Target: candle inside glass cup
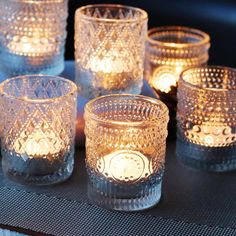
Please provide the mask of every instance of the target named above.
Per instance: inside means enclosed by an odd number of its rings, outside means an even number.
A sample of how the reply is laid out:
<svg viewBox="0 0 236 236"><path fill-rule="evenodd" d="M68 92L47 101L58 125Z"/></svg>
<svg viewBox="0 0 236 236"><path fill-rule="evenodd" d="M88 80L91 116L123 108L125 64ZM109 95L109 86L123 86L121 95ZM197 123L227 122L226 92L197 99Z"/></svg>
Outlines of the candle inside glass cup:
<svg viewBox="0 0 236 236"><path fill-rule="evenodd" d="M201 66L206 64L208 60L208 52L210 45L210 37L205 33L199 30L191 28L179 26L164 26L151 29L148 32L148 37L146 43L145 66L145 78L156 91L160 98L168 107L170 111L170 117L171 121L170 124L174 129L176 124L177 88L179 79L181 72L188 68L195 66Z"/></svg>
<svg viewBox="0 0 236 236"><path fill-rule="evenodd" d="M77 87L74 83L60 77L37 75L31 75L27 76L16 77L5 81L0 85L1 103L4 109L2 116L3 121L2 142L2 165L4 174L11 179L26 184L33 184L42 185L55 183L63 181L69 177L73 170L74 156L74 144L75 128Z"/></svg>
<svg viewBox="0 0 236 236"><path fill-rule="evenodd" d="M189 69L183 72L179 81L178 98L178 107L177 118L178 124L177 155L184 163L193 167L213 171L228 171L236 168L236 161L234 153L235 152L236 128L235 115L236 117L235 106L235 97L236 91L235 82L236 74L235 69L225 67L211 66L199 67Z"/></svg>
<svg viewBox="0 0 236 236"><path fill-rule="evenodd" d="M39 74L37 73L56 75L60 74L64 68L64 47L66 35L66 25L68 0L22 0L2 0L0 3L0 30L0 50L2 55L0 62L1 71L8 77L24 74Z"/></svg>
<svg viewBox="0 0 236 236"><path fill-rule="evenodd" d="M125 93L140 94L143 80L143 65L145 49L145 40L147 29L147 13L140 9L127 6L107 4L96 4L82 7L77 9L75 19L75 50L76 72L76 81L81 95L87 98L93 98L102 95L114 93Z"/></svg>
<svg viewBox="0 0 236 236"><path fill-rule="evenodd" d="M87 170L89 175L89 195L92 201L107 208L118 210L132 211L145 209L154 205L160 200L161 194L161 184L164 167L165 151L165 141L167 134L168 110L166 106L161 102L157 100L142 96L134 95L112 95L97 98L86 104L85 113L86 155Z"/></svg>

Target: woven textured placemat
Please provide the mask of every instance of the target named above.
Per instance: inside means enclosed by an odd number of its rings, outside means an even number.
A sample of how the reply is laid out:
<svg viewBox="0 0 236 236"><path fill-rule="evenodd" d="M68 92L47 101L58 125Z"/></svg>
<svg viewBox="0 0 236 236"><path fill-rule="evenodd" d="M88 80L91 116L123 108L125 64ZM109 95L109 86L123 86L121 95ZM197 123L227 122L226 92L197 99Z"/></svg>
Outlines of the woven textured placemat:
<svg viewBox="0 0 236 236"><path fill-rule="evenodd" d="M227 228L213 227L180 221L159 217L146 216L139 213L132 214L117 212L113 212L93 206L87 203L47 196L43 194L36 194L5 187L1 187L0 190L1 218L1 223L12 226L24 228L43 233L58 235L128 235L132 236L143 235L225 235L235 235L236 231L233 229Z"/></svg>
<svg viewBox="0 0 236 236"><path fill-rule="evenodd" d="M152 209L138 213L126 213L109 211L92 205L87 198L87 178L84 166L84 149L77 149L75 157L76 161L73 176L66 182L59 185L44 187L28 187L14 184L3 177L0 169L0 224L7 226L17 227L43 234L62 235L178 235L236 235L236 172L224 173L209 173L193 170L184 166L176 159L175 152L175 141L168 141L166 163L166 167L163 184L163 194L160 203Z"/></svg>

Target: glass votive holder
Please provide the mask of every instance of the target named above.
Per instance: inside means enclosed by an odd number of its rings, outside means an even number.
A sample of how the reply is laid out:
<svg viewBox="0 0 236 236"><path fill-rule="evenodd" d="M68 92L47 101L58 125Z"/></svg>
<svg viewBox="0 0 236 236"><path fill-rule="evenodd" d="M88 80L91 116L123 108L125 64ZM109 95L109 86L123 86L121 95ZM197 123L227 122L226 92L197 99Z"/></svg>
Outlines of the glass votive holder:
<svg viewBox="0 0 236 236"><path fill-rule="evenodd" d="M177 141L177 156L183 163L196 168L213 171L228 171L236 168L236 94L236 70L231 68L215 66L210 66L206 67L198 67L189 69L183 72L179 81L178 94L178 101L177 120L178 124Z"/></svg>
<svg viewBox="0 0 236 236"><path fill-rule="evenodd" d="M197 66L201 66L206 64L208 60L208 52L210 45L210 39L209 35L199 30L191 28L179 26L164 26L151 29L148 31L148 35L146 43L145 70L145 78L156 91L160 98L168 107L170 111L170 117L171 121L169 124L175 127L176 120L177 94L177 86L180 74L184 70L190 67Z"/></svg>
<svg viewBox="0 0 236 236"><path fill-rule="evenodd" d="M0 84L0 102L3 107L4 113L1 115L3 119L3 130L1 136L2 167L5 175L12 180L25 184L46 185L61 182L69 178L73 171L74 159L74 142L75 130L76 108L77 88L74 83L61 77L41 75L29 75L27 76L21 76L9 79Z"/></svg>
<svg viewBox="0 0 236 236"><path fill-rule="evenodd" d="M166 145L168 114L168 108L160 101L139 95L127 95L108 95L100 97L89 102L85 108L86 159L86 163L89 180L88 193L89 197L94 203L109 209L128 211L135 211L149 208L159 202L161 195L161 185L164 168Z"/></svg>
<svg viewBox="0 0 236 236"><path fill-rule="evenodd" d="M25 74L42 74L59 75L64 69L64 50L66 35L66 23L68 11L68 0L0 0L0 7L0 69L7 77Z"/></svg>
<svg viewBox="0 0 236 236"><path fill-rule="evenodd" d="M132 7L119 5L103 4L105 5L89 5L77 9L75 19L75 47L76 81L81 95L87 98L93 98L102 95L114 93L123 93L140 94L143 81L144 60L145 46L145 42L147 31L147 13L140 9Z"/></svg>

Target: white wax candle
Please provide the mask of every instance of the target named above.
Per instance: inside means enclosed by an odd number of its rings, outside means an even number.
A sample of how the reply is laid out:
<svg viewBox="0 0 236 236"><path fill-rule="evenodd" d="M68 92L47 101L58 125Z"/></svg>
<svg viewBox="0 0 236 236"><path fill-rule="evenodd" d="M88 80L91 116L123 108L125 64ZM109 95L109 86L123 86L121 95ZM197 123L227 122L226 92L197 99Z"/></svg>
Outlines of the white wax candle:
<svg viewBox="0 0 236 236"><path fill-rule="evenodd" d="M141 153L137 151L125 150L119 150L121 151L116 151L103 157L99 161L97 165L97 169L100 170L98 171L108 178L112 178L118 181L127 182L131 182L136 181L140 179L145 178L149 176L153 173L152 162L145 156Z"/></svg>

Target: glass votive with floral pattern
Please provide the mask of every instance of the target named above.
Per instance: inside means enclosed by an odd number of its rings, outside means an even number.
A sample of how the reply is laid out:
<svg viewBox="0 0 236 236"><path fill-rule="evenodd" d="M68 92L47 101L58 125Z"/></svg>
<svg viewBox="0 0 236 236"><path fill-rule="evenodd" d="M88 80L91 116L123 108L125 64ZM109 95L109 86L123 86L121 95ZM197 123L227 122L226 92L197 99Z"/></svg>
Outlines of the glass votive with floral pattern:
<svg viewBox="0 0 236 236"><path fill-rule="evenodd" d="M107 95L93 100L88 103L85 108L86 159L87 170L89 177L89 186L88 191L90 199L95 203L106 208L117 210L134 211L149 208L159 202L161 195L161 185L164 168L166 145L168 114L168 108L160 101L139 95Z"/></svg>
<svg viewBox="0 0 236 236"><path fill-rule="evenodd" d="M58 75L64 70L64 50L66 35L66 23L68 11L68 0L0 0L0 7L0 69L5 75L7 77L25 74L43 74Z"/></svg>
<svg viewBox="0 0 236 236"><path fill-rule="evenodd" d="M145 78L156 91L162 101L167 105L170 110L171 125L175 126L177 101L176 96L179 77L181 72L189 67L206 65L208 58L208 52L210 45L210 39L209 35L197 29L180 26L164 26L151 29L148 31L148 35L146 43L145 70Z"/></svg>
<svg viewBox="0 0 236 236"><path fill-rule="evenodd" d="M76 108L77 88L74 83L61 77L48 76L44 75L29 75L16 77L7 80L0 84L0 103L4 111L1 115L3 126L1 137L2 167L5 176L15 181L25 184L46 185L61 182L69 178L73 171L74 157L74 144L75 130Z"/></svg>
<svg viewBox="0 0 236 236"><path fill-rule="evenodd" d="M144 60L145 46L145 42L147 31L147 13L140 9L127 6L107 4L101 5L90 5L79 8L76 12L75 21L75 52L76 74L76 81L81 95L87 98L93 98L102 95L114 93L125 93L140 94L143 81Z"/></svg>
<svg viewBox="0 0 236 236"><path fill-rule="evenodd" d="M198 67L189 69L183 72L179 81L178 94L178 103L177 120L178 124L177 153L179 159L184 163L193 167L213 171L228 171L236 168L236 94L236 70L231 68L216 66L210 66L206 67Z"/></svg>

